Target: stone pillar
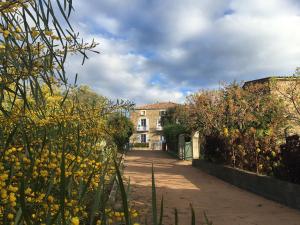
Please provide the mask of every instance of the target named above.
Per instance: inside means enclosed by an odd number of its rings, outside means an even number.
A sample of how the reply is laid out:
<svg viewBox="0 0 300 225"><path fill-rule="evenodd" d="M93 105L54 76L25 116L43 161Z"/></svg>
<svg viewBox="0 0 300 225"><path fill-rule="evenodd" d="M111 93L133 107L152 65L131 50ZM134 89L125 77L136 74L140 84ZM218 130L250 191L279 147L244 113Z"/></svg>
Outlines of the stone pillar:
<svg viewBox="0 0 300 225"><path fill-rule="evenodd" d="M200 157L200 153L199 138L199 132L197 131L193 133L192 134L192 145L193 159L199 159Z"/></svg>

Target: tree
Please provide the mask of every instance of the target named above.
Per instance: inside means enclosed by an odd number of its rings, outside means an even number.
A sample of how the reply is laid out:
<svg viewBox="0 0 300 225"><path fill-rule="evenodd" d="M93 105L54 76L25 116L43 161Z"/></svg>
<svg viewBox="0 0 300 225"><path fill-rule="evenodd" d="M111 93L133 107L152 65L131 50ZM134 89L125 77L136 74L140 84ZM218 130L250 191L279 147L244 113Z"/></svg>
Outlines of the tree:
<svg viewBox="0 0 300 225"><path fill-rule="evenodd" d="M286 118L288 121L288 125L289 125L286 129L286 136L290 135L291 133L294 134L300 134L300 68L297 68L293 76L287 77L285 83L275 79L272 80L271 85L277 95L277 98L281 99L283 102L285 106L284 114Z"/></svg>
<svg viewBox="0 0 300 225"><path fill-rule="evenodd" d="M106 131L107 127L107 116L126 105L109 104L105 99L96 95L85 88L78 88L68 82L64 64L70 54L83 54L83 63L87 56L88 51L94 51L95 43L86 43L76 34L68 20L73 9L71 0L10 0L0 2L0 147L0 187L1 191L0 212L0 224L7 224L95 224L97 219L102 223L103 218L107 218L105 208L108 196L102 196L111 185L111 181L115 178L113 167L113 160L116 154L115 145L110 139Z"/></svg>
<svg viewBox="0 0 300 225"><path fill-rule="evenodd" d="M72 1L68 0L48 1L26 0L8 0L10 1L0 2L0 72L1 76L0 80L1 84L0 91L0 109L5 116L9 115L13 109L16 98L20 98L23 102L25 108L30 108L28 97L32 97L34 101L40 102L43 97L41 89L41 84L46 84L52 92L51 87L53 83L61 83L67 90L68 80L64 68L64 64L68 55L79 53L83 55L83 62L87 57L87 51L92 50L97 44L93 42L89 44L79 40L78 34L76 34L68 20L70 15L73 10ZM10 101L9 107L5 107L4 101Z"/></svg>
<svg viewBox="0 0 300 225"><path fill-rule="evenodd" d="M125 149L125 145L129 143L129 139L132 134L134 129L134 125L133 124L128 117L125 116L120 113L114 113L109 116L108 123L109 130L114 142L116 145L119 152L123 152Z"/></svg>

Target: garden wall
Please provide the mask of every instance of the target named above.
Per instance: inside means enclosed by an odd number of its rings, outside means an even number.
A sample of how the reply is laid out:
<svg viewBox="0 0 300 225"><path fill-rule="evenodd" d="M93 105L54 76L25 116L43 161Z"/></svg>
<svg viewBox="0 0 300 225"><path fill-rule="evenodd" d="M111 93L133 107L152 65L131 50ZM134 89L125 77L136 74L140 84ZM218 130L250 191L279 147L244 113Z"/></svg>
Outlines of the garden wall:
<svg viewBox="0 0 300 225"><path fill-rule="evenodd" d="M193 159L193 166L201 169L205 172L209 174L213 175L227 182L236 186L247 190L260 195L264 197L278 202L293 208L300 209L300 185L295 184L283 181L267 176L262 175L258 175L254 173L233 168L226 166L218 165L214 164L198 159Z"/></svg>

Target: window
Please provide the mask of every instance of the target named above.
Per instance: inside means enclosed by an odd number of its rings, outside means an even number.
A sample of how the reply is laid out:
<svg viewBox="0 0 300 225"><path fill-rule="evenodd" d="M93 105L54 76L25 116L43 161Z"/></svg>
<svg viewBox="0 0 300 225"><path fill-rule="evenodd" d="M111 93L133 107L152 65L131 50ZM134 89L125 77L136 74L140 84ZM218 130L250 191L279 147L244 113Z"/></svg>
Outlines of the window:
<svg viewBox="0 0 300 225"><path fill-rule="evenodd" d="M147 138L146 134L141 134L141 143L146 143L147 139Z"/></svg>
<svg viewBox="0 0 300 225"><path fill-rule="evenodd" d="M141 119L141 125L142 127L146 127L147 126L146 121L146 119Z"/></svg>
<svg viewBox="0 0 300 225"><path fill-rule="evenodd" d="M166 110L160 110L159 115L162 116L166 115Z"/></svg>
<svg viewBox="0 0 300 225"><path fill-rule="evenodd" d="M158 127L162 126L162 122L161 117L157 120L157 125Z"/></svg>
<svg viewBox="0 0 300 225"><path fill-rule="evenodd" d="M141 115L145 116L146 115L146 111L145 110L141 110L140 112L140 116Z"/></svg>

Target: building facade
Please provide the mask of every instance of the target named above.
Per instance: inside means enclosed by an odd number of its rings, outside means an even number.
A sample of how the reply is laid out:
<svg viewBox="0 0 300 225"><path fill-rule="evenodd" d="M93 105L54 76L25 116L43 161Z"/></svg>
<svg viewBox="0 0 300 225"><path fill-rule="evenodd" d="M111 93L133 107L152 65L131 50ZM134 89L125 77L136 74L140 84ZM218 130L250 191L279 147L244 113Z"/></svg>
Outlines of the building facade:
<svg viewBox="0 0 300 225"><path fill-rule="evenodd" d="M134 132L130 139L130 143L134 148L158 150L162 149L164 142L165 144L165 139L163 135L162 118L167 112L168 109L176 107L177 103L167 102L159 102L161 103L149 104L145 105L136 107L130 114L130 118L134 125Z"/></svg>
<svg viewBox="0 0 300 225"><path fill-rule="evenodd" d="M274 76L272 77L268 77L260 79L248 81L244 83L243 87L245 87L257 84L261 84L267 87L267 93L273 96L278 99L282 100L285 108L287 123L286 127L283 129L282 133L286 136L295 134L300 135L300 125L299 121L300 115L300 107L299 103L300 93L300 78L295 76L289 77ZM291 101L292 98L296 98L295 102Z"/></svg>

